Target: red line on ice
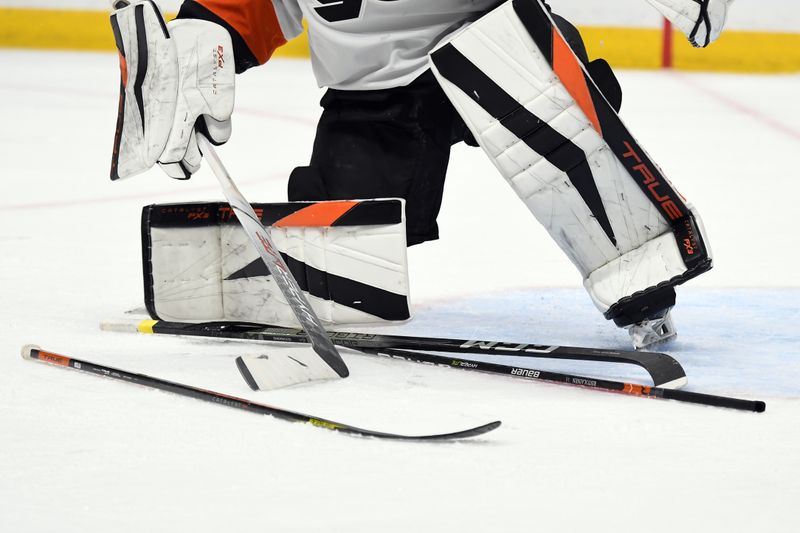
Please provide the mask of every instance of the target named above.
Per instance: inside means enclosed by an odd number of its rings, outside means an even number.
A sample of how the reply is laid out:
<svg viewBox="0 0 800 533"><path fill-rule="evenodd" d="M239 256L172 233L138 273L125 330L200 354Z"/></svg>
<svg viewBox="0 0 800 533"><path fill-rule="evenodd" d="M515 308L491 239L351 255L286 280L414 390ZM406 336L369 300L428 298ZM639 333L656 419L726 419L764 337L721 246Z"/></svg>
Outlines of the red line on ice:
<svg viewBox="0 0 800 533"><path fill-rule="evenodd" d="M750 117L763 124L777 131L795 139L800 140L800 131L770 117L764 113L741 102L723 93L706 86L687 76L676 73L672 75L681 82L710 96L721 103L732 109Z"/></svg>

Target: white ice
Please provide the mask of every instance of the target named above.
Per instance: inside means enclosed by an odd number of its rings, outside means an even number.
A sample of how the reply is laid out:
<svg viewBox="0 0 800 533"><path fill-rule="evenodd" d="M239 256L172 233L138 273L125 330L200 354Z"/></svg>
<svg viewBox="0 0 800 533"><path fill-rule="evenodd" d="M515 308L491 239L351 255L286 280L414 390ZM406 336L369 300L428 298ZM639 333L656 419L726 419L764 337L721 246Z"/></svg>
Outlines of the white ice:
<svg viewBox="0 0 800 533"><path fill-rule="evenodd" d="M714 271L680 288L675 316L680 338L667 348L687 369L691 390L766 400L767 413L757 414L630 397L344 353L353 375L345 380L263 393L250 392L232 362L237 355L305 349L99 332L98 322L141 304L139 213L145 203L222 198L207 168L186 183L170 180L157 169L119 184L108 179L119 80L115 54L0 52L0 251L0 532L75 531L195 531L511 532L643 529L650 531L798 531L800 490L800 288L796 228L800 140L800 76L746 76L622 71L624 120L704 218L717 261ZM454 148L440 221L442 239L409 251L415 320L385 331L625 348L628 339L594 310L575 271L477 149ZM276 60L239 78L233 139L219 151L244 193L253 201L284 201L286 175L309 158L320 96L306 62ZM21 360L18 349L29 342L47 349L380 430L408 432L448 431L501 418L503 427L479 439L449 444L398 443L350 437ZM618 378L643 379L641 372L561 363L547 367Z"/></svg>

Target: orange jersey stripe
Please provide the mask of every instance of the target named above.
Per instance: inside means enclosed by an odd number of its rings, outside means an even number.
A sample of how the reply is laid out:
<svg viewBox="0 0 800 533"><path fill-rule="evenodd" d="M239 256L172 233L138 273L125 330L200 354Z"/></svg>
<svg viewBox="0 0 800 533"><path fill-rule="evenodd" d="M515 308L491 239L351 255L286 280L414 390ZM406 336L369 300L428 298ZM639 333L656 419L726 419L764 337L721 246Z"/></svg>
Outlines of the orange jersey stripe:
<svg viewBox="0 0 800 533"><path fill-rule="evenodd" d="M554 27L553 32L553 67L556 74L597 131L602 137L602 129L579 61L563 38Z"/></svg>
<svg viewBox="0 0 800 533"><path fill-rule="evenodd" d="M319 227L330 226L343 215L359 203L355 201L338 201L334 202L324 202L310 205L291 214L279 220L272 225L276 227Z"/></svg>
<svg viewBox="0 0 800 533"><path fill-rule="evenodd" d="M280 27L278 19L271 0L194 0L199 4L211 11L233 27L238 32L260 64L265 63L271 56L275 50L287 42Z"/></svg>

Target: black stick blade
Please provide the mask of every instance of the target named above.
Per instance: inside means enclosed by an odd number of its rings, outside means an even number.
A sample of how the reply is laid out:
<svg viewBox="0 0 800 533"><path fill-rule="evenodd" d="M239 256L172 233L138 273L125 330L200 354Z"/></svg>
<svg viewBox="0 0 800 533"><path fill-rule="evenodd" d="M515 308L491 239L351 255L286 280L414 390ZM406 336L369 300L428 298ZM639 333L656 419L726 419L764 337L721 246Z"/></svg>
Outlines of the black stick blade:
<svg viewBox="0 0 800 533"><path fill-rule="evenodd" d="M260 390L257 383L255 379L249 370L242 357L237 357L235 361L237 368L245 381L250 388L254 391Z"/></svg>
<svg viewBox="0 0 800 533"><path fill-rule="evenodd" d="M438 441L455 440L483 435L500 427L502 421L494 421L483 425L468 429L449 433L422 435L408 435L389 433L363 429L352 426L341 426L333 429L348 433L369 437L397 440L426 441ZM312 420L311 423L317 425L318 420Z"/></svg>

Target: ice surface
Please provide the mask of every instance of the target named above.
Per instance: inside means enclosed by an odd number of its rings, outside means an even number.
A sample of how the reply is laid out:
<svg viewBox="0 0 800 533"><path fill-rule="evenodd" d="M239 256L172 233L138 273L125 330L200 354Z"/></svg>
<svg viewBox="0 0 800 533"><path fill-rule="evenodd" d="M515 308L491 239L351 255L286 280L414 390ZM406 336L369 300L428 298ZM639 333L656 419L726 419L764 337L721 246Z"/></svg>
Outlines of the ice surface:
<svg viewBox="0 0 800 533"><path fill-rule="evenodd" d="M662 401L653 401L344 353L352 374L348 380L263 393L250 392L232 362L239 355L304 349L103 333L96 324L141 303L139 213L144 203L222 199L208 169L188 182L173 181L156 171L115 184L107 179L117 102L118 69L115 55L0 52L0 89L0 247L0 531L388 531L485 532L608 530L632 527L658 531L799 531L796 503L800 497L800 397L798 241L793 223L800 183L795 155L800 147L800 76L769 77L638 72L619 73L625 90L623 117L650 153L704 217L716 259L715 270L681 288L675 318L680 337L669 349L687 369L690 390L767 400L767 413L757 415ZM477 149L455 148L440 218L442 240L410 249L412 295L417 315L409 324L383 331L626 348L628 335L601 318L581 288L578 275ZM306 62L275 61L240 78L232 141L219 151L244 194L254 201L285 200L285 176L310 156L319 95ZM129 369L377 429L407 432L448 431L500 418L505 425L483 438L456 444L397 443L347 437L21 360L18 350L26 343ZM634 379L644 377L638 370L561 363L546 368Z"/></svg>

